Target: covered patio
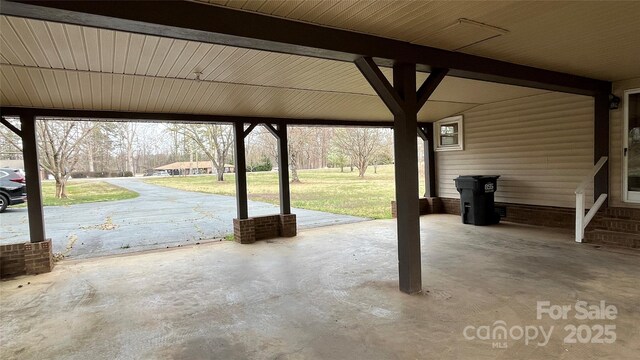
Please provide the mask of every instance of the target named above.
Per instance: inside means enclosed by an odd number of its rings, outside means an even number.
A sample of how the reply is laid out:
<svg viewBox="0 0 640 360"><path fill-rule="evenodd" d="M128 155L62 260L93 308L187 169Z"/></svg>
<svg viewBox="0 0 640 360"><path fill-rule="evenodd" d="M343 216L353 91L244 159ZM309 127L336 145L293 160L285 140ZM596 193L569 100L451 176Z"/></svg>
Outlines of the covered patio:
<svg viewBox="0 0 640 360"><path fill-rule="evenodd" d="M480 2L220 1L114 2L2 0L1 123L22 138L27 181L30 240L0 248L3 262L23 256L23 275L41 274L2 282L2 350L14 357L86 357L99 352L107 357L209 358L584 358L631 358L640 351L637 278L640 274L635 248L640 247L640 203L629 201L624 184L629 93L640 87L639 59L640 3L505 2L489 6ZM235 242L64 263L54 268L44 222L40 189L36 123L53 119L217 123L233 125L236 204L233 226ZM395 180L394 219L300 231L291 208L288 131L292 126L381 127L393 128ZM280 209L273 215L249 214L244 139L258 126L264 126L277 140ZM615 345L566 343L565 325L593 325L588 321L537 319L539 301L569 306L583 300L591 304L606 300L617 308ZM487 228L460 224L461 204L452 178L462 174L501 175L495 196L505 223ZM540 346L520 338L468 338L467 329L495 325L556 327L549 341ZM425 194L419 193L418 140L424 146Z"/></svg>

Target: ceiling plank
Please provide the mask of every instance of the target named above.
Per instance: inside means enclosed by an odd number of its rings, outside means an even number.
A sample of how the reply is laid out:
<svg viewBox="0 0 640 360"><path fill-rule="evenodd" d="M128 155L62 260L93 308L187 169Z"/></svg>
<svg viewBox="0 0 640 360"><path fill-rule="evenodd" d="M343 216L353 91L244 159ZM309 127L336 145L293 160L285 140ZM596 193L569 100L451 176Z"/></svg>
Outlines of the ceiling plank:
<svg viewBox="0 0 640 360"><path fill-rule="evenodd" d="M418 63L418 70L429 72L434 68L449 68L451 76L592 96L607 91L611 87L609 82L466 54L443 50L375 36L272 17L223 7L184 1L153 2L153 9L148 2L128 2L125 6L113 2L91 1L1 1L2 12L7 15L153 35L254 49L353 62L362 55L372 57L379 66L391 67L394 62Z"/></svg>

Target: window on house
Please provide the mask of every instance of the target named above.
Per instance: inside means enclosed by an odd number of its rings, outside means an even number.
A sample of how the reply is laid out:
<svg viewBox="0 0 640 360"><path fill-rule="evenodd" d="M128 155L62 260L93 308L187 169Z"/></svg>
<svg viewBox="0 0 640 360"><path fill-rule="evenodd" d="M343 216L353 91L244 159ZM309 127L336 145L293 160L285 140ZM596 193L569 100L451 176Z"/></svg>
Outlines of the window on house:
<svg viewBox="0 0 640 360"><path fill-rule="evenodd" d="M436 138L434 139L436 147L435 150L438 151L463 150L463 116L456 116L443 119L434 123L434 134Z"/></svg>

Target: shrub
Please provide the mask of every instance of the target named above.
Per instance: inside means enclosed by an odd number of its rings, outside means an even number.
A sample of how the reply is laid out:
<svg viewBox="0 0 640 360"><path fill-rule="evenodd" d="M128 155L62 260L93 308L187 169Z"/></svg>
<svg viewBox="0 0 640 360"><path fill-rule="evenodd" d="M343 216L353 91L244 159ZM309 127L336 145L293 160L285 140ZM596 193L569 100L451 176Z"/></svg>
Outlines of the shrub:
<svg viewBox="0 0 640 360"><path fill-rule="evenodd" d="M264 156L263 156L258 164L253 164L247 167L247 171L252 172L267 171L271 171L273 167L271 161L268 157Z"/></svg>
<svg viewBox="0 0 640 360"><path fill-rule="evenodd" d="M71 178L77 179L80 178L85 178L89 177L88 174L88 172L80 171L76 171L78 172L71 172Z"/></svg>

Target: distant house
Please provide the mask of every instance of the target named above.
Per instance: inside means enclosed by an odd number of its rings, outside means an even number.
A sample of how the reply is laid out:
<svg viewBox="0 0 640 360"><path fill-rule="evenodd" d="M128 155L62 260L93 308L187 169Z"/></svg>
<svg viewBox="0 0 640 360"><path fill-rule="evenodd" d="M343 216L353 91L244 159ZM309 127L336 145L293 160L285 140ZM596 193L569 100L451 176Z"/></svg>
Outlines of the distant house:
<svg viewBox="0 0 640 360"><path fill-rule="evenodd" d="M165 171L171 175L181 175L204 174L211 174L216 172L212 165L212 161L200 161L196 162L185 161L181 162L176 162L154 168L154 171ZM226 164L223 172L228 173L234 172L234 165Z"/></svg>

